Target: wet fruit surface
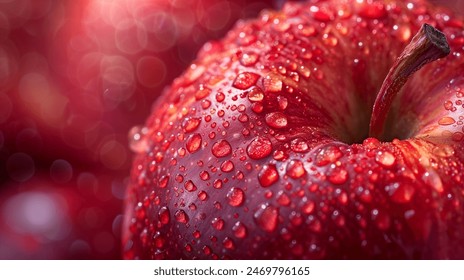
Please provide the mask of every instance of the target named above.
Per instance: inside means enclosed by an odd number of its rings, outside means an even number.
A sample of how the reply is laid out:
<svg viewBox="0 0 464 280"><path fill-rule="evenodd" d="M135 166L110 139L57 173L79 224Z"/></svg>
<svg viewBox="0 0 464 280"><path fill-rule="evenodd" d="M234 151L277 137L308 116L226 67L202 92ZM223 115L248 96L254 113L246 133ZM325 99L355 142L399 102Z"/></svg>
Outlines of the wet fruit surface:
<svg viewBox="0 0 464 280"><path fill-rule="evenodd" d="M284 258L464 258L463 188L464 154L462 142L464 108L461 102L464 85L463 70L464 34L462 22L457 20L450 24L453 15L430 7L421 1L347 2L333 0L315 3L287 3L282 12L264 11L257 20L241 21L223 40L205 45L194 63L172 86L157 104L145 125L147 150L137 152L133 166L127 204L123 243L125 258L171 259ZM376 95L393 62L423 23L429 23L446 34L452 51L449 56L423 68L406 83L402 95L394 101L388 122L387 142L367 137L369 118ZM145 235L163 237L166 243L162 248L142 241ZM171 218L164 224L159 217L159 209L170 209ZM137 216L138 206L145 210L145 216ZM166 176L170 178L164 187L159 181ZM173 180L180 175L186 182ZM157 153L164 155L157 161Z"/></svg>

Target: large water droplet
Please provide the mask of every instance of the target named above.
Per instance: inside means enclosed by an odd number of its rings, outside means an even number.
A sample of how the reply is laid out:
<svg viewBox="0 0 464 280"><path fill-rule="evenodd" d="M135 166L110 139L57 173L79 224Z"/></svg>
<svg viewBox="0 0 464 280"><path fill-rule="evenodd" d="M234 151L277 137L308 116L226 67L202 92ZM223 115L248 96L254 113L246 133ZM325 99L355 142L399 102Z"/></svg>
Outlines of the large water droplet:
<svg viewBox="0 0 464 280"><path fill-rule="evenodd" d="M230 205L236 207L242 205L244 201L245 196L244 191L240 188L239 188L233 187L235 188L231 188L227 194L228 202Z"/></svg>
<svg viewBox="0 0 464 280"><path fill-rule="evenodd" d="M276 128L283 128L287 126L288 122L287 117L284 113L278 112L272 112L274 113L270 113L266 114L265 119L266 123L271 127Z"/></svg>
<svg viewBox="0 0 464 280"><path fill-rule="evenodd" d="M170 213L169 209L165 206L162 206L158 212L158 218L160 222L164 225L168 224L170 221Z"/></svg>
<svg viewBox="0 0 464 280"><path fill-rule="evenodd" d="M268 187L277 182L279 178L279 175L275 165L273 164L267 164L269 165L264 165L258 175L258 179L262 187Z"/></svg>
<svg viewBox="0 0 464 280"><path fill-rule="evenodd" d="M248 91L248 99L252 102L259 102L263 100L264 98L264 94L262 90L258 87L254 87Z"/></svg>
<svg viewBox="0 0 464 280"><path fill-rule="evenodd" d="M306 171L302 162L298 160L292 160L287 166L286 174L290 177L294 179L297 179L302 177L306 172Z"/></svg>
<svg viewBox="0 0 464 280"><path fill-rule="evenodd" d="M202 138L200 134L197 133L192 135L187 139L186 144L186 149L191 153L193 153L199 150L201 146Z"/></svg>
<svg viewBox="0 0 464 280"><path fill-rule="evenodd" d="M254 214L254 218L257 225L262 229L267 232L272 232L276 230L278 224L279 210L279 209L271 205L267 204L261 204L259 208Z"/></svg>
<svg viewBox="0 0 464 280"><path fill-rule="evenodd" d="M232 161L228 160L222 163L220 168L221 170L222 171L227 173L232 171L234 169L234 165Z"/></svg>
<svg viewBox="0 0 464 280"><path fill-rule="evenodd" d="M241 222L239 221L235 223L232 229L234 233L235 237L240 238L245 238L247 235L247 229L245 225Z"/></svg>
<svg viewBox="0 0 464 280"><path fill-rule="evenodd" d="M251 141L247 148L247 153L250 158L255 159L261 159L266 157L270 155L272 151L272 144L268 137L264 137L258 136Z"/></svg>
<svg viewBox="0 0 464 280"><path fill-rule="evenodd" d="M181 223L185 223L184 224L188 222L189 221L189 217L186 213L185 211L180 209L175 212L175 216L176 220L177 221Z"/></svg>
<svg viewBox="0 0 464 280"><path fill-rule="evenodd" d="M268 75L264 78L263 83L263 85L265 92L279 92L281 91L283 87L283 83L281 79L276 76L272 75Z"/></svg>
<svg viewBox="0 0 464 280"><path fill-rule="evenodd" d="M396 160L395 156L389 152L387 151L383 152L379 152L376 154L375 161L385 167L389 167L393 166Z"/></svg>
<svg viewBox="0 0 464 280"><path fill-rule="evenodd" d="M451 125L455 123L455 119L451 117L447 116L446 117L442 117L438 122L439 126L440 125L446 126Z"/></svg>
<svg viewBox="0 0 464 280"><path fill-rule="evenodd" d="M236 88L244 90L254 86L260 77L258 74L250 72L241 72L236 78L233 83L233 86Z"/></svg>
<svg viewBox="0 0 464 280"><path fill-rule="evenodd" d="M189 180L185 182L184 187L187 191L192 192L196 190L197 188L195 184L190 180Z"/></svg>
<svg viewBox="0 0 464 280"><path fill-rule="evenodd" d="M302 138L297 138L291 141L291 150L295 152L302 153L306 152L309 150L309 146L306 141Z"/></svg>
<svg viewBox="0 0 464 280"><path fill-rule="evenodd" d="M219 157L223 157L227 156L231 154L232 148L230 144L227 140L220 140L212 145L212 152L214 156Z"/></svg>
<svg viewBox="0 0 464 280"><path fill-rule="evenodd" d="M185 119L182 124L182 129L183 127L184 132L189 133L187 132L191 132L197 129L201 122L201 118L185 118Z"/></svg>

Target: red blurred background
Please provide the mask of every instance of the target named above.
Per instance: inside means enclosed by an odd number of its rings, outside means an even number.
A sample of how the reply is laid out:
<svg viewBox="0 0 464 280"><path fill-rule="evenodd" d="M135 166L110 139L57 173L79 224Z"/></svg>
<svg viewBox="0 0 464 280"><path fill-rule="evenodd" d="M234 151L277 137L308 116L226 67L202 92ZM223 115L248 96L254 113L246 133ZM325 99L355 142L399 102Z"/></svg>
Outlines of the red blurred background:
<svg viewBox="0 0 464 280"><path fill-rule="evenodd" d="M254 17L264 8L279 8L285 0L81 0L0 0L0 259L120 259L120 231L126 182L132 157L128 133L133 126L143 123L153 102L170 83L194 58L198 50L206 41L219 38L240 18ZM464 10L464 0L452 1L433 1L453 5L459 12Z"/></svg>
<svg viewBox="0 0 464 280"><path fill-rule="evenodd" d="M178 0L86 0L82 1L62 0L0 0L0 259L120 259L120 232L123 198L132 155L127 135L131 127L142 123L149 113L151 105L164 89L192 60L201 46L209 40L221 37L240 18L255 17L263 8L278 7L278 1Z"/></svg>

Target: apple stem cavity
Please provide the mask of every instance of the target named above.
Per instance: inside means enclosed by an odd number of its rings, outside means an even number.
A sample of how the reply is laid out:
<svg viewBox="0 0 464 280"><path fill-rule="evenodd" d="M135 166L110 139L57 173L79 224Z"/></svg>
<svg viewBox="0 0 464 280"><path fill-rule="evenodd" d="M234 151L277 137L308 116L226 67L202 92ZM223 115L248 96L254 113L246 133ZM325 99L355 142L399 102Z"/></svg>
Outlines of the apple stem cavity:
<svg viewBox="0 0 464 280"><path fill-rule="evenodd" d="M390 69L381 87L374 103L369 128L369 136L381 139L384 135L387 117L389 111L393 101L410 76L428 63L447 56L450 52L450 48L444 34L429 24L424 24L419 31L405 48Z"/></svg>

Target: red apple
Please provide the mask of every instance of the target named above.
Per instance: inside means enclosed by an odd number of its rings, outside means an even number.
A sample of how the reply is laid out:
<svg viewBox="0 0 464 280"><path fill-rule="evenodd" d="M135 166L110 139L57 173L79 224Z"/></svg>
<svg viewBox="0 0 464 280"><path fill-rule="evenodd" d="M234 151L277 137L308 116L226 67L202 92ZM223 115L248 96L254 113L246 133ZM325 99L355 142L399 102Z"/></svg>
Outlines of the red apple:
<svg viewBox="0 0 464 280"><path fill-rule="evenodd" d="M286 4L282 11L264 11L258 19L239 22L224 39L206 44L193 64L172 85L156 103L145 126L132 130L132 149L137 152L133 166L127 200L123 240L124 258L185 259L253 259L454 258L464 258L464 130L464 24L449 11L432 6L424 1L350 1L333 0Z"/></svg>

